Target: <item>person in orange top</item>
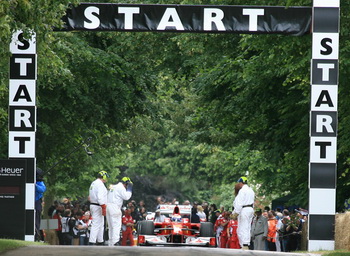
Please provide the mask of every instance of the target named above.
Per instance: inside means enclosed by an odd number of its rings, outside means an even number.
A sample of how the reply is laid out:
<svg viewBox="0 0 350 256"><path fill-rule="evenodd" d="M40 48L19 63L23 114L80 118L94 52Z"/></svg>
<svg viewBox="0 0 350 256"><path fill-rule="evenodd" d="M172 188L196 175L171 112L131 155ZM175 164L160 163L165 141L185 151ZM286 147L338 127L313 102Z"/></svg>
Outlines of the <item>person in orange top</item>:
<svg viewBox="0 0 350 256"><path fill-rule="evenodd" d="M223 216L225 216L221 219L219 219L218 223L223 229L220 234L220 248L227 248L228 238L227 226L229 222L229 220L230 212L224 212Z"/></svg>
<svg viewBox="0 0 350 256"><path fill-rule="evenodd" d="M270 210L268 213L268 232L267 237L268 247L269 251L276 251L276 242L277 224L277 220L274 215Z"/></svg>
<svg viewBox="0 0 350 256"><path fill-rule="evenodd" d="M133 236L132 234L134 225L134 221L131 215L129 214L131 213L130 209L126 209L125 211L125 215L122 218L122 246L126 246L129 239L130 246L133 246L134 240L133 241Z"/></svg>
<svg viewBox="0 0 350 256"><path fill-rule="evenodd" d="M238 249L242 248L240 246L238 237L237 233L238 223L237 217L232 214L230 216L230 220L227 226L228 240L228 248L234 249Z"/></svg>

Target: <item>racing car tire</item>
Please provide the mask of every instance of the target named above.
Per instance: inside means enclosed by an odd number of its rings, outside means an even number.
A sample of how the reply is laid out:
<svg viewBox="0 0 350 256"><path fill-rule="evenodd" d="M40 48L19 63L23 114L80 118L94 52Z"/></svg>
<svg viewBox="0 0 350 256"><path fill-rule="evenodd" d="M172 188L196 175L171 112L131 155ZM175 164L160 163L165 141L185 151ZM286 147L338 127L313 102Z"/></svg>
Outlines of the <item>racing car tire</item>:
<svg viewBox="0 0 350 256"><path fill-rule="evenodd" d="M200 236L203 237L212 237L214 236L214 232L213 223L209 222L202 222L200 226Z"/></svg>
<svg viewBox="0 0 350 256"><path fill-rule="evenodd" d="M139 224L138 229L139 227L139 234L142 235L153 235L154 233L154 225L153 221L141 221Z"/></svg>

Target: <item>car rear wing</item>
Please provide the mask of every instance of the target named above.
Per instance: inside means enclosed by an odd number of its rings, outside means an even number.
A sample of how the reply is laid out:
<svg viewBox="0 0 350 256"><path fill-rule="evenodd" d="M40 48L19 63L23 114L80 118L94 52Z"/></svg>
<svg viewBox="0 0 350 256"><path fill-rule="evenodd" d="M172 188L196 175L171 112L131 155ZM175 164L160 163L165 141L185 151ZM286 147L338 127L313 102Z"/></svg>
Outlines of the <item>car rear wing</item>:
<svg viewBox="0 0 350 256"><path fill-rule="evenodd" d="M161 214L173 214L176 207L178 207L179 211L179 214L184 215L189 215L191 214L192 206L190 205L160 205L159 208Z"/></svg>

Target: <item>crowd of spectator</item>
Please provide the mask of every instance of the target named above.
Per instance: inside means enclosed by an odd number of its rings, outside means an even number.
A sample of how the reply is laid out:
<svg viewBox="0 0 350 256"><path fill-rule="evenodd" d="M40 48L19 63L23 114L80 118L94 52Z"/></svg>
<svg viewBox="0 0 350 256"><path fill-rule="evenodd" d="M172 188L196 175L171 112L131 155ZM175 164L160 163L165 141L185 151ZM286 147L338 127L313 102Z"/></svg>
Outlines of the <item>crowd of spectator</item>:
<svg viewBox="0 0 350 256"><path fill-rule="evenodd" d="M265 207L264 211L258 208L255 212L255 216L253 220L252 235L252 241L254 242L255 236L260 235L265 242L261 244L251 243L251 249L254 249L270 251L278 251L289 252L294 251L301 250L302 232L305 221L307 221L308 215L307 210L301 209L294 209L291 214L288 209L281 210L279 207L275 210L270 210L269 207ZM254 233L255 224L259 218L261 219L260 223L266 222L266 228L264 224L260 224L260 226L264 226L262 233L258 234Z"/></svg>
<svg viewBox="0 0 350 256"><path fill-rule="evenodd" d="M50 219L57 219L58 227L55 231L55 237L51 243L59 245L89 245L89 232L91 227L92 221L91 215L89 209L89 202L82 204L77 201L71 202L70 198L66 198L61 201L56 200L49 208L47 213ZM136 223L146 218L147 212L144 201L142 199L137 205L134 200L130 200L123 209L122 232L124 236L128 235L128 240L122 239L122 245L133 245L133 241L130 236L135 232ZM105 232L106 237L109 232ZM107 231L108 226L104 227ZM105 240L109 240L107 236Z"/></svg>
<svg viewBox="0 0 350 256"><path fill-rule="evenodd" d="M303 210L297 210L291 214L287 209L274 211L266 207L259 215L259 210L256 211L255 218L258 216L267 223L266 227L266 231L263 238L265 242L261 245L254 247L254 238L256 234L252 234L252 241L250 247L253 250L280 251L287 252L300 250L302 225L307 218L307 211ZM50 219L58 219L58 227L55 231L55 238L53 244L64 245L89 245L89 232L92 221L89 209L89 202L83 203L77 201L71 202L70 198L66 198L61 201L55 201L49 208L47 213ZM226 210L222 207L218 208L215 204L192 202L185 200L182 205L192 205L192 212L190 216L192 223L198 223L204 221L213 223L218 248L233 248L240 249L236 233L237 225L237 218L234 218L231 210ZM156 207L148 209L143 200L137 202L133 200L128 201L123 209L122 229L121 233L122 241L121 245L134 245L133 237L135 236L138 221L146 220L149 212L156 212L152 221L159 222L164 221L164 216L160 215L159 206L163 204L174 204L178 200L166 201L161 196L156 198ZM107 236L108 232L104 234Z"/></svg>
<svg viewBox="0 0 350 256"><path fill-rule="evenodd" d="M282 211L278 208L276 211L268 209L270 208L266 206L263 212L261 209L256 209L254 218L252 222L250 250L279 251L288 252L301 250L301 243L303 224L307 221L308 213L305 209L295 209L291 214L287 208ZM234 239L236 230L232 230L232 226L229 225L232 220L237 227L237 220L234 216L231 211L220 210L214 211L215 216L210 219L214 224L214 229L216 237L217 246L223 248L233 248L240 249L238 239ZM261 241L256 239L257 235L261 237ZM224 227L230 226L231 230Z"/></svg>
<svg viewBox="0 0 350 256"><path fill-rule="evenodd" d="M58 227L55 231L55 235L51 242L51 243L59 245L89 245L89 232L92 221L91 215L89 209L89 202L83 203L76 201L72 202L69 198L65 198L61 201L57 199L48 209L47 213L50 219L58 219ZM132 245L131 236L130 234L135 234L138 221L146 220L148 212L156 212L155 219L157 215L157 210L160 204L174 204L176 200L170 201L164 201L162 197L158 197L156 200L158 205L148 210L143 199L137 203L133 200L128 201L123 209L122 245ZM217 209L215 205L210 205L205 202L201 205L194 201L192 210L191 219L192 223L199 223L201 218L214 223L219 215L215 213ZM126 223L126 214L128 217L128 223L132 218L133 225ZM183 202L184 205L188 205L191 203L187 200ZM128 240L123 239L123 232L124 236L128 236ZM107 236L108 232L104 232ZM106 230L109 228L106 225Z"/></svg>

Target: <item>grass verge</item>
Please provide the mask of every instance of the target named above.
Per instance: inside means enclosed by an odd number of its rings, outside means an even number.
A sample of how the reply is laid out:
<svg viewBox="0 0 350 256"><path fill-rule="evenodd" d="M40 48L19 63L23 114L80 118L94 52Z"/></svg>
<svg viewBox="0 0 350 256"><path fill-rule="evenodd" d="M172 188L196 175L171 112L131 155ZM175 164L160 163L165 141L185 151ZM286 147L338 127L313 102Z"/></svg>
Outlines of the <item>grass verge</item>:
<svg viewBox="0 0 350 256"><path fill-rule="evenodd" d="M7 251L23 247L31 245L44 245L43 243L35 242L24 241L18 240L4 239L0 239L0 254Z"/></svg>
<svg viewBox="0 0 350 256"><path fill-rule="evenodd" d="M324 256L350 256L350 252L349 251L339 250L335 250L337 251L333 251L328 253L327 252L321 255Z"/></svg>

